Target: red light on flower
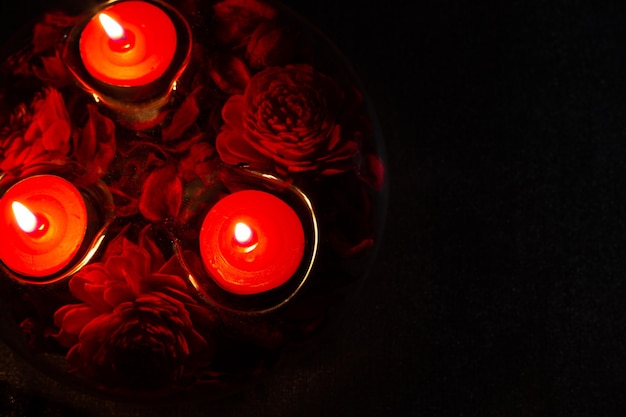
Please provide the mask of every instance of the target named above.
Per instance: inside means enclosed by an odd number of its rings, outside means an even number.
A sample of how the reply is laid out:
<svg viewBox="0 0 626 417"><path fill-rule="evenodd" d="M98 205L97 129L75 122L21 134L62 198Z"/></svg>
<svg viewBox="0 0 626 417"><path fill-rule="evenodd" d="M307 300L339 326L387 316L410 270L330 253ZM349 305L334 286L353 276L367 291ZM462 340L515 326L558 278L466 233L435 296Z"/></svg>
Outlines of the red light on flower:
<svg viewBox="0 0 626 417"><path fill-rule="evenodd" d="M234 192L218 202L209 212L205 218L200 233L200 252L206 269L217 284L224 289L234 294L256 294L279 287L289 280L297 270L303 258L305 242L303 227L295 211L279 198L269 193L253 190Z"/></svg>
<svg viewBox="0 0 626 417"><path fill-rule="evenodd" d="M59 177L51 175L39 175L24 179L9 188L0 200L0 236L11 244L0 245L0 260L11 270L18 274L30 277L45 277L59 272L69 264L78 252L86 233L88 218L86 204L80 192L69 182Z"/></svg>

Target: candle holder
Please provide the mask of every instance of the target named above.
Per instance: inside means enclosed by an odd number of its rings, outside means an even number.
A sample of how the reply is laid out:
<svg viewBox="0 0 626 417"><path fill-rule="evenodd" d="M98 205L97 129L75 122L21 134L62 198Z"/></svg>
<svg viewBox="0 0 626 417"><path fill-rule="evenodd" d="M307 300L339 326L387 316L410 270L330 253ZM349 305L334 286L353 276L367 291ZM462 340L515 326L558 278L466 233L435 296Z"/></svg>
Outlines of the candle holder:
<svg viewBox="0 0 626 417"><path fill-rule="evenodd" d="M33 166L32 174L20 179L0 173L0 212L2 216L0 223L0 235L12 243L0 248L0 268L5 275L21 283L32 285L47 285L66 279L87 264L98 250L106 234L107 229L114 217L112 197L104 184L100 182L75 188L71 181L71 173L64 170L44 165L39 167ZM44 220L39 222L36 227L20 224L20 214L15 207L25 210L26 221L38 215ZM61 220L61 224L55 224L55 220Z"/></svg>
<svg viewBox="0 0 626 417"><path fill-rule="evenodd" d="M192 44L191 29L182 15L168 4L153 0L119 0L108 2L89 12L74 26L67 36L61 54L64 63L83 88L95 98L118 113L118 118L127 123L147 123L157 118L161 109L167 104L171 93L189 61ZM114 25L120 25L121 34L117 40L107 33L97 18L102 15L107 16ZM128 30L129 38L125 35L123 25L130 25L138 34ZM125 58L141 47L142 51L137 58ZM115 16L120 22L113 20L108 14ZM142 31L147 33L140 37Z"/></svg>
<svg viewBox="0 0 626 417"><path fill-rule="evenodd" d="M282 351L308 341L331 323L366 277L380 236L386 201L383 144L374 110L350 65L324 37L299 16L277 2L261 0L175 1L118 0L79 12L46 12L28 31L23 43L1 57L0 78L0 231L7 244L22 251L0 250L0 337L27 360L65 386L114 399L145 400L219 397L248 385L270 368Z"/></svg>
<svg viewBox="0 0 626 417"><path fill-rule="evenodd" d="M293 185L285 182L275 176L249 170L223 166L219 175L222 179L220 186L231 195L235 193L252 190L276 197L287 204L296 214L304 232L303 253L298 257L297 266L279 286L263 291L248 293L243 296L231 290L221 287L202 264L198 254L202 254L203 240L194 232L201 229L201 223L221 199L209 197L205 208L197 212L195 218L190 218L183 224L173 224L175 230L171 230L171 239L176 242L176 250L191 274L193 285L209 303L227 311L243 314L258 314L267 313L280 308L294 298L303 287L313 268L319 245L319 229L317 219L311 201L304 192ZM273 263L280 265L286 263L287 249L284 254L279 253L282 259ZM280 212L276 219L277 223L285 220ZM213 193L209 188L208 193Z"/></svg>

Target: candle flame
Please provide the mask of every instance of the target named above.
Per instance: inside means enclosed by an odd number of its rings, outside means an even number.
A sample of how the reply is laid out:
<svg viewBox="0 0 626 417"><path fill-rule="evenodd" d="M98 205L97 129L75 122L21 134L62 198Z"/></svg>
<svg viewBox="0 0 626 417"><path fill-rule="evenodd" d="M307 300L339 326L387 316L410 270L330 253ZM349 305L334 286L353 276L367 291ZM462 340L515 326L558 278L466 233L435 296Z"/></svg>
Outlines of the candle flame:
<svg viewBox="0 0 626 417"><path fill-rule="evenodd" d="M244 245L251 243L253 235L251 228L246 224L242 222L238 222L235 226L234 235L235 239L239 244Z"/></svg>
<svg viewBox="0 0 626 417"><path fill-rule="evenodd" d="M18 225L20 229L27 233L32 233L44 227L44 225L40 223L36 215L20 202L14 201L11 206L16 220Z"/></svg>
<svg viewBox="0 0 626 417"><path fill-rule="evenodd" d="M100 22L103 28L111 40L122 40L125 36L125 31L123 27L115 20L111 17L105 13L100 13L98 16Z"/></svg>

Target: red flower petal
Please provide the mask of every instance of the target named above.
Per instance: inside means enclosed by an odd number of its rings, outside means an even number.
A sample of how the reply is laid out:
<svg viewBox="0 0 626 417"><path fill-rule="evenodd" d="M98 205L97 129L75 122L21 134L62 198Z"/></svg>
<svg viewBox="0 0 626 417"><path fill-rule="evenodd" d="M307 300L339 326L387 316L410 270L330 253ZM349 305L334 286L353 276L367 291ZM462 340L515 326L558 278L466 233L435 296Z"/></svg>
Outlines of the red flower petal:
<svg viewBox="0 0 626 417"><path fill-rule="evenodd" d="M238 15L239 19L243 15L249 18L252 17L273 18L276 13L275 9L263 2L255 0L223 0L213 6L215 14L224 19L225 18L232 15Z"/></svg>
<svg viewBox="0 0 626 417"><path fill-rule="evenodd" d="M54 322L56 326L60 327L62 326L62 322L66 314L70 311L77 306L82 304L69 304L60 308L55 312L54 317Z"/></svg>
<svg viewBox="0 0 626 417"><path fill-rule="evenodd" d="M250 74L248 69L243 61L234 55L218 53L211 57L209 64L209 74L218 87L227 94L242 94L246 88L250 80Z"/></svg>
<svg viewBox="0 0 626 417"><path fill-rule="evenodd" d="M163 254L154 241L152 237L152 230L150 226L146 226L141 232L138 239L138 244L139 248L145 250L147 256L150 261L150 269L145 273L153 273L159 270L165 262L165 258ZM136 246L129 242L128 241L129 247L133 247Z"/></svg>
<svg viewBox="0 0 626 417"><path fill-rule="evenodd" d="M71 73L68 71L66 66L60 58L55 56L51 57L47 57L43 56L41 60L43 67L34 67L33 70L36 76L46 83L54 86L58 88L62 88L70 84L73 80Z"/></svg>
<svg viewBox="0 0 626 417"><path fill-rule="evenodd" d="M101 314L101 313L92 307L86 304L77 305L65 306L66 307L73 307L68 309L63 310L63 308L57 311L59 314L61 322L61 326L65 332L73 334L79 334L82 329L92 320ZM56 320L56 313L55 315L55 322Z"/></svg>
<svg viewBox="0 0 626 417"><path fill-rule="evenodd" d="M225 163L235 165L242 163L264 162L268 159L265 157L253 147L243 137L242 132L233 131L225 127L224 130L216 137L216 148L221 158Z"/></svg>
<svg viewBox="0 0 626 417"><path fill-rule="evenodd" d="M274 21L267 21L257 27L251 36L246 49L246 56L251 65L255 68L260 68L273 65L282 65L289 61L292 57L295 44L292 34L286 35L282 27L278 27Z"/></svg>
<svg viewBox="0 0 626 417"><path fill-rule="evenodd" d="M197 142L191 147L187 156L180 161L180 170L183 179L188 182L196 178L200 178L206 183L210 182L211 178L216 174L217 159L213 157L215 153L215 148L207 142Z"/></svg>
<svg viewBox="0 0 626 417"><path fill-rule="evenodd" d="M221 113L225 124L239 129L243 129L242 117L246 107L245 103L246 103L244 95L238 94L230 97L224 105Z"/></svg>
<svg viewBox="0 0 626 417"><path fill-rule="evenodd" d="M122 254L125 248L134 245L126 239L125 235L128 230L129 225L128 225L122 229L122 230L116 237L109 242L103 255L101 259L105 260L112 256L116 256Z"/></svg>
<svg viewBox="0 0 626 417"><path fill-rule="evenodd" d="M182 202L182 183L177 173L177 166L173 164L168 164L151 172L143 186L143 191L139 200L139 209L143 216L149 220L154 221L160 221L178 216Z"/></svg>
<svg viewBox="0 0 626 417"><path fill-rule="evenodd" d="M109 332L108 328L114 326L121 321L120 318L113 313L108 314L103 314L92 319L89 323L84 326L79 335L79 340L86 342L102 342L109 336Z"/></svg>
<svg viewBox="0 0 626 417"><path fill-rule="evenodd" d="M366 156L365 160L366 166L364 172L360 172L360 178L370 185L374 190L380 191L384 183L385 171L384 165L379 157L373 154L371 154Z"/></svg>
<svg viewBox="0 0 626 417"><path fill-rule="evenodd" d="M242 121L242 115L245 108L245 99L243 95L234 95L225 104L222 110L222 114L225 124L216 139L216 148L222 160L226 163L234 165L245 163L263 162L268 159L259 152L243 137L244 131Z"/></svg>
<svg viewBox="0 0 626 417"><path fill-rule="evenodd" d="M113 308L118 305L125 302L129 302L134 301L135 295L130 289L127 285L120 283L109 283L103 293L103 298L106 303Z"/></svg>
<svg viewBox="0 0 626 417"><path fill-rule="evenodd" d="M316 170L323 174L335 174L351 169L352 159L358 150L355 135L345 132L338 120L348 110L344 93L336 82L329 77L316 71L310 65L289 65L282 67L269 67L255 75L248 84L243 98L237 95L230 98L223 107L222 114L224 125L216 139L216 147L222 160L228 164L247 163L266 166L272 164L279 173L298 173ZM348 119L354 116L348 113Z"/></svg>
<svg viewBox="0 0 626 417"><path fill-rule="evenodd" d="M47 151L61 151L67 148L69 141L71 130L69 122L62 119L57 119L43 132L42 139L42 144Z"/></svg>
<svg viewBox="0 0 626 417"><path fill-rule="evenodd" d="M55 47L63 34L65 33L65 28L68 28L76 22L77 18L68 16L61 12L52 12L44 14L44 20L34 26L33 41L34 53L38 53Z"/></svg>
<svg viewBox="0 0 626 417"><path fill-rule="evenodd" d="M146 285L145 290L146 291L159 289L164 287L171 288L177 288L183 290L185 290L187 286L185 281L181 277L174 275L164 274L160 274L152 274L145 282Z"/></svg>
<svg viewBox="0 0 626 417"><path fill-rule="evenodd" d="M149 274L149 259L146 257L139 257L129 252L123 256L118 256L109 258L105 265L111 276L126 283L135 295L139 295L141 292L141 282L142 278Z"/></svg>
<svg viewBox="0 0 626 417"><path fill-rule="evenodd" d="M55 122L60 119L64 120L69 123L69 118L62 95L56 89L50 88L46 90L46 96L44 100L41 104L40 110L36 116L39 125L42 130L45 130Z"/></svg>
<svg viewBox="0 0 626 417"><path fill-rule="evenodd" d="M203 88L200 86L187 96L179 108L175 113L169 126L163 128L162 134L162 138L164 141L168 141L180 138L189 127L194 124L200 111L197 102L197 94Z"/></svg>
<svg viewBox="0 0 626 417"><path fill-rule="evenodd" d="M216 36L222 43L232 43L241 44L260 23L265 20L274 18L276 11L265 3L255 0L224 0L214 5L213 8L216 19L214 26Z"/></svg>
<svg viewBox="0 0 626 417"><path fill-rule="evenodd" d="M87 266L71 279L69 283L69 287L72 294L77 298L84 302L99 308L102 311L108 311L110 308L103 299L104 283L110 279L108 272L102 265L95 263Z"/></svg>
<svg viewBox="0 0 626 417"><path fill-rule="evenodd" d="M86 173L82 180L87 183L92 183L98 180L107 172L109 165L114 158L116 149L115 126L113 121L99 112L96 106L92 105L88 105L89 118L86 124L79 134L75 136L73 153L79 164L83 166Z"/></svg>

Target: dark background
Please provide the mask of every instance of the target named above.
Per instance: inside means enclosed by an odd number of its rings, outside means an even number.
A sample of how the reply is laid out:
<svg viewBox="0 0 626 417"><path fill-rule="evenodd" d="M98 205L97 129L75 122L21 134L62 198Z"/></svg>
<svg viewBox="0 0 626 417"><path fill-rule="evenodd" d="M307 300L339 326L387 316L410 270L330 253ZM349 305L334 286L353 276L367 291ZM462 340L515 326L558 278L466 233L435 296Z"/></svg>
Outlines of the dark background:
<svg viewBox="0 0 626 417"><path fill-rule="evenodd" d="M0 347L0 404L9 416L144 416L510 416L623 416L625 377L626 173L626 5L589 2L508 1L499 6L449 0L416 2L401 0L350 2L284 0L332 39L357 69L376 106L385 137L390 185L389 211L384 237L372 273L339 325L300 359L280 368L252 389L222 400L201 404L142 408L93 399L64 391ZM11 33L38 3L3 4L4 33ZM23 13L7 15L7 6Z"/></svg>

